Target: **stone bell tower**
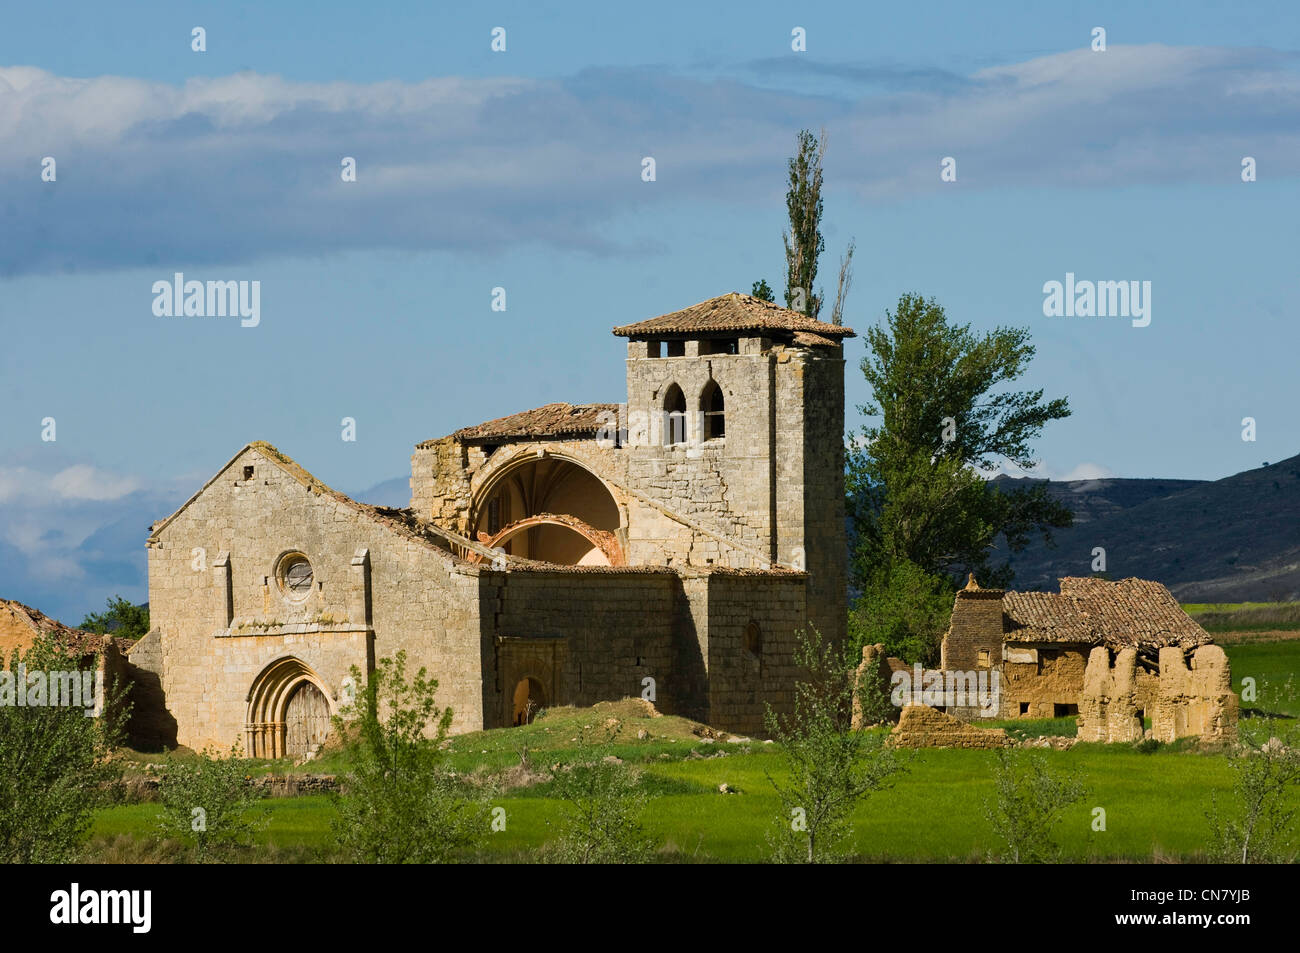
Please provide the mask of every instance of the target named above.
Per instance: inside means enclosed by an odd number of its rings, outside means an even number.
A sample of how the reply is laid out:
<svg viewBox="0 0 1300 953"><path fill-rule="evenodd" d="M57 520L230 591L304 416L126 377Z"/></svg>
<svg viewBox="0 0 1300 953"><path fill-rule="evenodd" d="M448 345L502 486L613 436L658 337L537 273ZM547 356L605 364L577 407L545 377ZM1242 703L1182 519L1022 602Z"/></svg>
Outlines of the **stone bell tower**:
<svg viewBox="0 0 1300 953"><path fill-rule="evenodd" d="M809 617L824 635L842 639L846 625L847 550L844 497L844 338L855 335L851 328L825 324L751 296L733 292L661 317L613 329L628 340L627 377L628 478L671 510L738 543L737 548L693 540L688 551L671 555L672 563L760 568L765 564L806 570ZM644 529L633 526L632 549L649 556L657 539L654 516L646 515Z"/></svg>

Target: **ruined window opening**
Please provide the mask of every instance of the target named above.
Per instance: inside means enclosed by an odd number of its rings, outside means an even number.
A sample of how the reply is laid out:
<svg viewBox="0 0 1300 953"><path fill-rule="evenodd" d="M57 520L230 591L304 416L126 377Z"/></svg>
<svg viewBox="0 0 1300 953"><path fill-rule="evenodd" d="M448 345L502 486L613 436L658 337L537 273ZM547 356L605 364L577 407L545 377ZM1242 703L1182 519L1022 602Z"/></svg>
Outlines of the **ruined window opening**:
<svg viewBox="0 0 1300 953"><path fill-rule="evenodd" d="M979 650L978 655L978 667L983 668L989 668L991 663L990 650Z"/></svg>
<svg viewBox="0 0 1300 953"><path fill-rule="evenodd" d="M666 341L666 357L681 357L685 355L685 342L680 340L675 341Z"/></svg>
<svg viewBox="0 0 1300 953"><path fill-rule="evenodd" d="M673 384L668 388L664 401L664 436L663 440L665 447L687 443L686 427L686 403L684 394L679 386Z"/></svg>
<svg viewBox="0 0 1300 953"><path fill-rule="evenodd" d="M1053 705L1054 713L1054 717L1060 718L1063 717L1078 716L1078 708L1077 704L1058 704Z"/></svg>
<svg viewBox="0 0 1300 953"><path fill-rule="evenodd" d="M744 637L745 649L749 654L755 657L760 657L762 650L762 641L761 630L756 622L751 621L747 626Z"/></svg>
<svg viewBox="0 0 1300 953"><path fill-rule="evenodd" d="M254 474L254 466L248 465L243 467L243 479L247 481L252 479Z"/></svg>
<svg viewBox="0 0 1300 953"><path fill-rule="evenodd" d="M1019 702L1019 713L1021 716L1025 716L1029 714L1029 708L1030 706L1028 702Z"/></svg>
<svg viewBox="0 0 1300 953"><path fill-rule="evenodd" d="M712 379L706 386L701 398L701 406L704 422L704 440L718 439L725 436L725 401L721 387Z"/></svg>

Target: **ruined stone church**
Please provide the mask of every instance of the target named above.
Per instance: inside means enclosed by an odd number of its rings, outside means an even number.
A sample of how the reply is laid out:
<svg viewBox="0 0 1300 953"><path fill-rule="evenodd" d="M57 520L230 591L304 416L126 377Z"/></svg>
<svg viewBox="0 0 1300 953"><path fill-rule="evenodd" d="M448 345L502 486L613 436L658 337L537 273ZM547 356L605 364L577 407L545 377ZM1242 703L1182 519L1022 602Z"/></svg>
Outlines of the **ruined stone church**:
<svg viewBox="0 0 1300 953"><path fill-rule="evenodd" d="M810 623L831 638L843 638L846 605L843 340L854 333L743 294L728 294L661 317L612 329L627 342L625 403L575 405L556 403L465 428L415 445L409 509L368 505L336 492L268 443L247 444L173 515L154 524L147 542L152 631L129 652L135 680L156 686L158 740L196 748L239 744L254 757L302 756L321 744L350 690L349 674L405 649L411 669L422 667L439 680L439 702L453 708L455 732L519 724L540 708L638 696L653 698L658 708L738 732L761 732L765 703L784 711L792 705L794 634Z"/></svg>

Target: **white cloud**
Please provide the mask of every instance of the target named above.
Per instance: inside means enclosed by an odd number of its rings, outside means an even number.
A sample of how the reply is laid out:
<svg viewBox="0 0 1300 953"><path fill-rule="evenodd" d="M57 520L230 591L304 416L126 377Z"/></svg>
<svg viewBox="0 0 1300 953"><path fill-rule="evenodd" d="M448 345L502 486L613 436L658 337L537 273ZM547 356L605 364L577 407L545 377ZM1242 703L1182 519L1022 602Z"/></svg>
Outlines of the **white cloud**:
<svg viewBox="0 0 1300 953"><path fill-rule="evenodd" d="M1059 482L1108 479L1115 477L1115 473L1109 468L1103 465L1091 462L1082 462L1066 469L1040 461L1036 466L1027 469L1023 469L1004 459L997 469L985 475L991 478L1002 475L1018 478L1029 477L1054 480Z"/></svg>
<svg viewBox="0 0 1300 953"><path fill-rule="evenodd" d="M141 488L141 482L133 477L113 474L88 464L75 464L51 473L23 466L13 467L0 467L0 504L20 501L50 504L60 501L107 501L119 499Z"/></svg>
<svg viewBox="0 0 1300 953"><path fill-rule="evenodd" d="M101 501L118 499L140 488L140 481L130 476L116 476L86 464L79 464L66 468L55 475L51 482L51 489L64 499Z"/></svg>

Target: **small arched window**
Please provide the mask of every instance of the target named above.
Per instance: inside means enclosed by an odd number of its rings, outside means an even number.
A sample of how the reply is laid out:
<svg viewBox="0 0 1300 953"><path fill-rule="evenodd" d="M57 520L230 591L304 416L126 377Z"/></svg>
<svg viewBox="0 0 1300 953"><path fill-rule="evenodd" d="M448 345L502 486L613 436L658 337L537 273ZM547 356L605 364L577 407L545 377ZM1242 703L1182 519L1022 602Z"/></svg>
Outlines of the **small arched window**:
<svg viewBox="0 0 1300 953"><path fill-rule="evenodd" d="M762 651L762 641L761 630L757 622L751 621L746 628L744 636L745 649L747 653L754 657L761 657Z"/></svg>
<svg viewBox="0 0 1300 953"><path fill-rule="evenodd" d="M710 380L703 390L701 397L701 411L703 419L703 439L708 440L725 437L725 417L724 396L721 388L716 381Z"/></svg>
<svg viewBox="0 0 1300 953"><path fill-rule="evenodd" d="M663 442L665 446L683 444L687 442L686 423L687 425L686 404L684 393L678 385L672 384L667 390L664 400L664 423Z"/></svg>

